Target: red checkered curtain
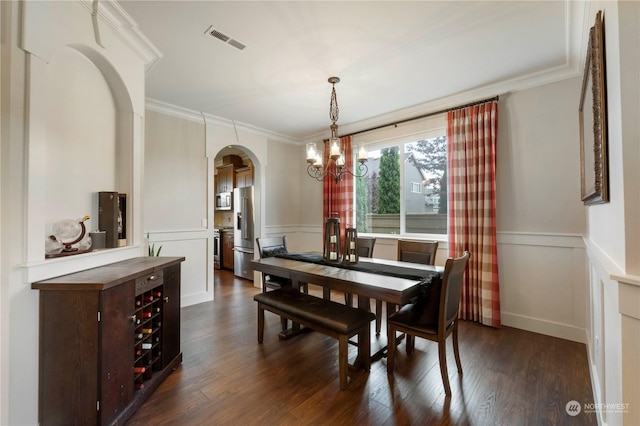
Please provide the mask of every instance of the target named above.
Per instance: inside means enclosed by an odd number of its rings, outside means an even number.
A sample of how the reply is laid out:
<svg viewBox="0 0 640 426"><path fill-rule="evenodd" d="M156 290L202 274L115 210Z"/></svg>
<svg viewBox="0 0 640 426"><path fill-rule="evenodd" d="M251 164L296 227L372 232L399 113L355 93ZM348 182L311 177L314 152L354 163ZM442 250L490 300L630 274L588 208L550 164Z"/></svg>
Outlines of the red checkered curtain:
<svg viewBox="0 0 640 426"><path fill-rule="evenodd" d="M333 176L328 176L323 180L323 239L325 234L326 218L331 217L338 217L340 220L340 234L342 239L344 239L346 227L354 227L353 220L353 177L350 173L345 173L342 179L336 182ZM342 151L345 157L345 164L351 169L353 169L352 147L350 136L341 138ZM329 155L330 145L326 140L324 148L323 164L329 165ZM331 161L330 170L335 171L335 162Z"/></svg>
<svg viewBox="0 0 640 426"><path fill-rule="evenodd" d="M462 291L460 318L495 327L501 327L496 228L496 152L498 113L496 100L451 111L447 115L448 161L448 197L449 257L460 257L466 249L471 253Z"/></svg>

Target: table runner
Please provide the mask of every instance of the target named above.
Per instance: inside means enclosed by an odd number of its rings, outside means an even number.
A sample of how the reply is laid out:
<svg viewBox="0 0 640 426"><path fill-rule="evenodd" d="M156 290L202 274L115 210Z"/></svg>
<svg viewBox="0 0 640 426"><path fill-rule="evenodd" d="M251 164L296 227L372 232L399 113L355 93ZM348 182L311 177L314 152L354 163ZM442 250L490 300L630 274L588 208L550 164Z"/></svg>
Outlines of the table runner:
<svg viewBox="0 0 640 426"><path fill-rule="evenodd" d="M372 273L400 278L417 280L418 281L429 281L434 276L440 276L440 272L425 270L393 265L389 265L365 262L361 263L338 262L325 260L321 254L309 253L281 253L274 256L287 259L301 261L359 271Z"/></svg>

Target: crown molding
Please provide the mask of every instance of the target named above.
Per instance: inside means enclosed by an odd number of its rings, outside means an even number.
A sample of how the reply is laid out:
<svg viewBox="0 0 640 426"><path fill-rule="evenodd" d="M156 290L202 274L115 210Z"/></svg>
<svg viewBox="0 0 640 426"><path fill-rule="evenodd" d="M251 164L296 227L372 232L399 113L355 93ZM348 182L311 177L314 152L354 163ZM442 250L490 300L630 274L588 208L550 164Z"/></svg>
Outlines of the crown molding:
<svg viewBox="0 0 640 426"><path fill-rule="evenodd" d="M215 125L221 127L241 129L248 132L262 136L270 140L291 144L300 145L301 139L294 138L271 131L253 126L249 124L240 122L185 108L146 97L146 109L163 114L201 123Z"/></svg>
<svg viewBox="0 0 640 426"><path fill-rule="evenodd" d="M157 47L143 34L138 25L115 0L96 0L98 11L97 17L110 28L114 33L118 37L128 45L133 51L145 63L145 72L148 73L164 56ZM89 0L78 0L80 4L93 13L93 1Z"/></svg>

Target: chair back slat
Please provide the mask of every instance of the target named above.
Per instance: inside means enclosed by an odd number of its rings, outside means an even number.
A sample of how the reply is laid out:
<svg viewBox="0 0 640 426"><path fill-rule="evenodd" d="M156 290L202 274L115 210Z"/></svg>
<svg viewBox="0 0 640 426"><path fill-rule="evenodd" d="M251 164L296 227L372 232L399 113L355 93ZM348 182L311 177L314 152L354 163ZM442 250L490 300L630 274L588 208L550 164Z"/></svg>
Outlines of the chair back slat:
<svg viewBox="0 0 640 426"><path fill-rule="evenodd" d="M438 246L438 241L420 241L398 240L397 255L397 260L402 261L430 265L434 265Z"/></svg>

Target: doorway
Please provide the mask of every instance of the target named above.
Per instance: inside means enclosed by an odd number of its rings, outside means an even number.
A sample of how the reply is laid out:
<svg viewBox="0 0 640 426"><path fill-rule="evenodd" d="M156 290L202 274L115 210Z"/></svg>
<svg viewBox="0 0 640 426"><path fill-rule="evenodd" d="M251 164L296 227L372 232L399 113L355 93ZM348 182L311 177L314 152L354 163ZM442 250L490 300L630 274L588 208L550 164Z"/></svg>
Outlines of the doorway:
<svg viewBox="0 0 640 426"><path fill-rule="evenodd" d="M254 281L254 274L249 262L254 258L255 237L260 235L260 185L259 164L254 154L248 148L238 145L231 145L225 147L218 152L214 160L214 180L213 184L214 208L213 222L214 235L218 236L219 248L214 267L214 269L232 271L236 277Z"/></svg>

